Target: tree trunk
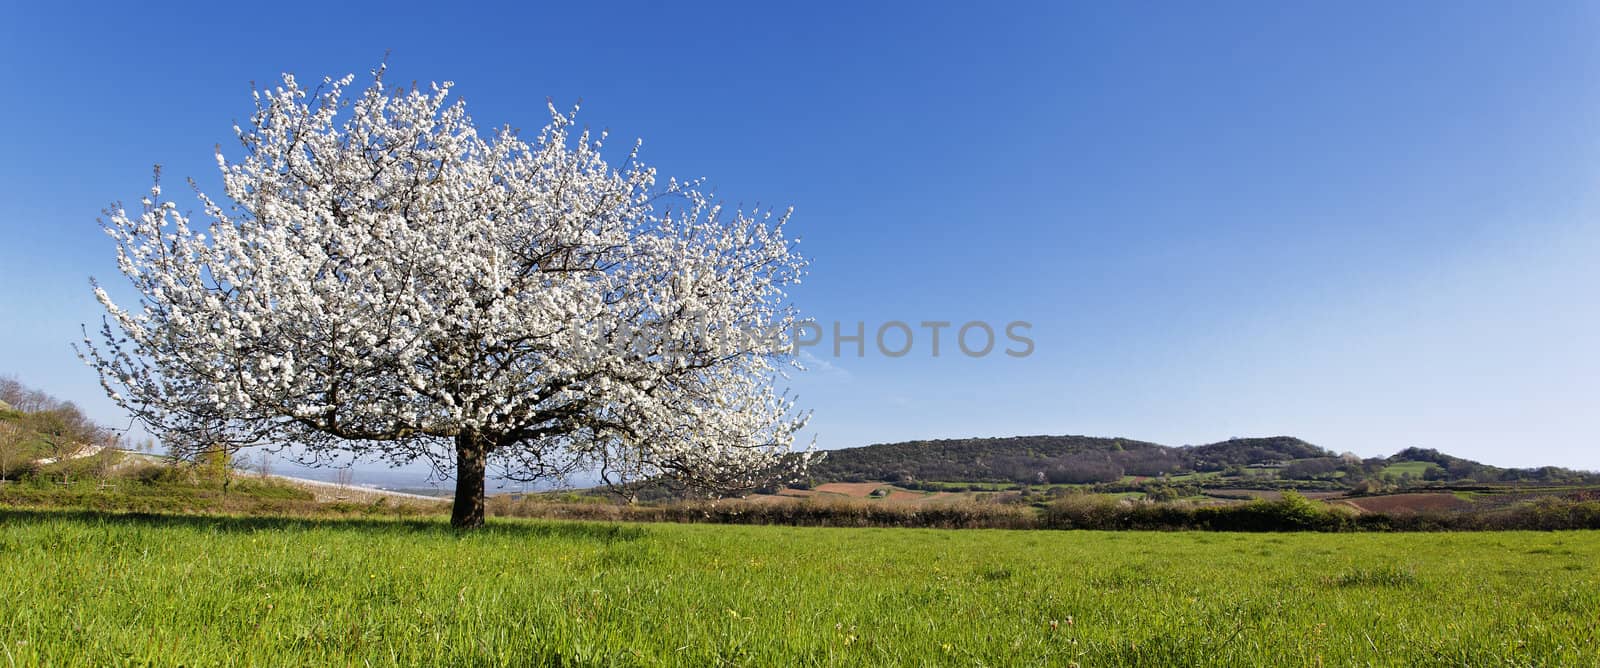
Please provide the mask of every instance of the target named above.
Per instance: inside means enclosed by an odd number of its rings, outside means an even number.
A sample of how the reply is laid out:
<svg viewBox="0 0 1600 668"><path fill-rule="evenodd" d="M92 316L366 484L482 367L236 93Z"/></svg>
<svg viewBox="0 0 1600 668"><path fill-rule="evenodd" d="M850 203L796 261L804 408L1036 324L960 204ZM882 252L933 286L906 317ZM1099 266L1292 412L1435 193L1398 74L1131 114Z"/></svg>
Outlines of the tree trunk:
<svg viewBox="0 0 1600 668"><path fill-rule="evenodd" d="M487 439L477 433L463 433L456 437L457 464L456 471L457 480L451 524L458 529L473 529L483 526L485 519L485 502Z"/></svg>

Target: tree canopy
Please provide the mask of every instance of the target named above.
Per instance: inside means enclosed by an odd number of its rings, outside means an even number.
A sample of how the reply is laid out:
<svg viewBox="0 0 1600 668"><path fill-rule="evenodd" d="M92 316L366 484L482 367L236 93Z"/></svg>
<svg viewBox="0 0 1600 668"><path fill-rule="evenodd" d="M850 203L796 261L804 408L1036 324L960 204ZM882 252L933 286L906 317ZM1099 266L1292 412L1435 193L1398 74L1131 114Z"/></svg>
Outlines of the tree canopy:
<svg viewBox="0 0 1600 668"><path fill-rule="evenodd" d="M176 450L292 443L314 461L343 454L371 455L395 464L424 459L457 476L456 525L482 524L485 469L524 481L588 470L613 483L648 478L723 489L752 486L787 458L805 416L774 383L788 363L795 311L784 290L798 281L806 264L783 229L790 214L726 209L692 181L665 180L639 160L639 143L614 167L600 155L606 135L577 128L575 114L550 107L550 122L530 141L507 127L481 135L447 83L390 91L380 67L363 90L349 76L306 89L290 74L271 90L257 90L250 122L235 127L243 156L233 160L216 151L226 197L215 200L195 188L200 214L185 213L163 195L160 178L134 212L114 204L101 222L116 241L119 266L138 294L138 307L125 307L97 283L94 291L108 313L97 338L86 335L80 354L99 372L107 393Z"/></svg>

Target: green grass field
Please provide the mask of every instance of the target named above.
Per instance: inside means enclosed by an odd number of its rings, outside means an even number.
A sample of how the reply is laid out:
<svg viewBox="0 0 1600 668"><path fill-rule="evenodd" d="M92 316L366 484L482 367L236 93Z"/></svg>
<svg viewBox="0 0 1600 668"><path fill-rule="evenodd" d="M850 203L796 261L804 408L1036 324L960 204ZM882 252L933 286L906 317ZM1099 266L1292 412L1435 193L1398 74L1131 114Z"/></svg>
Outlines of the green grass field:
<svg viewBox="0 0 1600 668"><path fill-rule="evenodd" d="M476 534L458 535L436 521L270 519L0 510L0 664L7 665L990 665L1594 665L1600 661L1600 533L1344 534L1258 534L803 528L672 524L628 525L501 521Z"/></svg>
<svg viewBox="0 0 1600 668"><path fill-rule="evenodd" d="M1437 464L1430 462L1408 461L1391 464L1387 466L1382 470L1382 474L1387 475L1401 476L1408 473L1417 478L1423 477L1429 470L1440 468Z"/></svg>

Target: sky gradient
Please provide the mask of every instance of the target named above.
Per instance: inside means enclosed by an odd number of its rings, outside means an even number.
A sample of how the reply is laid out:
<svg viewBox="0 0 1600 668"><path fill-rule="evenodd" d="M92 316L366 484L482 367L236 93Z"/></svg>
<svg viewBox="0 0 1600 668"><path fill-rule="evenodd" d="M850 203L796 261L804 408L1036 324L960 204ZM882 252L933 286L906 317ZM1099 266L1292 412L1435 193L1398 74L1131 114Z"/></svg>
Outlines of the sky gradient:
<svg viewBox="0 0 1600 668"><path fill-rule="evenodd" d="M170 11L117 4L59 9L18 5L0 31L0 148L0 372L79 403L108 425L126 423L70 349L80 323L99 322L87 277L118 286L112 244L94 221L112 200L138 200L155 162L218 193L212 146L230 147L232 123L250 113L249 82L367 72L389 52L390 81L453 80L479 126L541 127L547 96L563 107L582 99L581 123L611 130L614 148L644 138L643 157L667 175L705 178L731 203L790 206L812 272L792 296L807 315L825 322L943 321L1031 321L1036 350L1027 358L908 355L831 358L831 345L791 385L814 415L811 432L824 449L920 438L1054 434L1121 436L1178 445L1281 433L1368 457L1423 446L1498 465L1600 468L1600 201L1593 195L1600 172L1600 19L1593 4L1363 3L1287 8L1274 3L1021 5L1001 10L753 6L473 9L388 3L381 11L276 3L267 8L210 4Z"/></svg>

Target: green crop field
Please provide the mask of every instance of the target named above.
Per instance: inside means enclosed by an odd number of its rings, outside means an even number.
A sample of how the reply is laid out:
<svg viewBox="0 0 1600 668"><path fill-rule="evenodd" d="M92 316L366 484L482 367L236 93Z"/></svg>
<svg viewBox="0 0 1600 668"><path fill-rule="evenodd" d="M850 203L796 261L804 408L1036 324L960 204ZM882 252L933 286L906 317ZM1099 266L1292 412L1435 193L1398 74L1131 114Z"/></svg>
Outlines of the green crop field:
<svg viewBox="0 0 1600 668"><path fill-rule="evenodd" d="M434 521L122 516L79 512L0 510L0 664L7 665L961 665L1594 665L1600 661L1600 533L1272 534L876 529L495 521L483 532L461 535Z"/></svg>
<svg viewBox="0 0 1600 668"><path fill-rule="evenodd" d="M1388 465L1382 470L1382 474L1398 476L1408 473L1419 478L1426 474L1430 469L1439 469L1438 465L1431 462L1408 461Z"/></svg>

